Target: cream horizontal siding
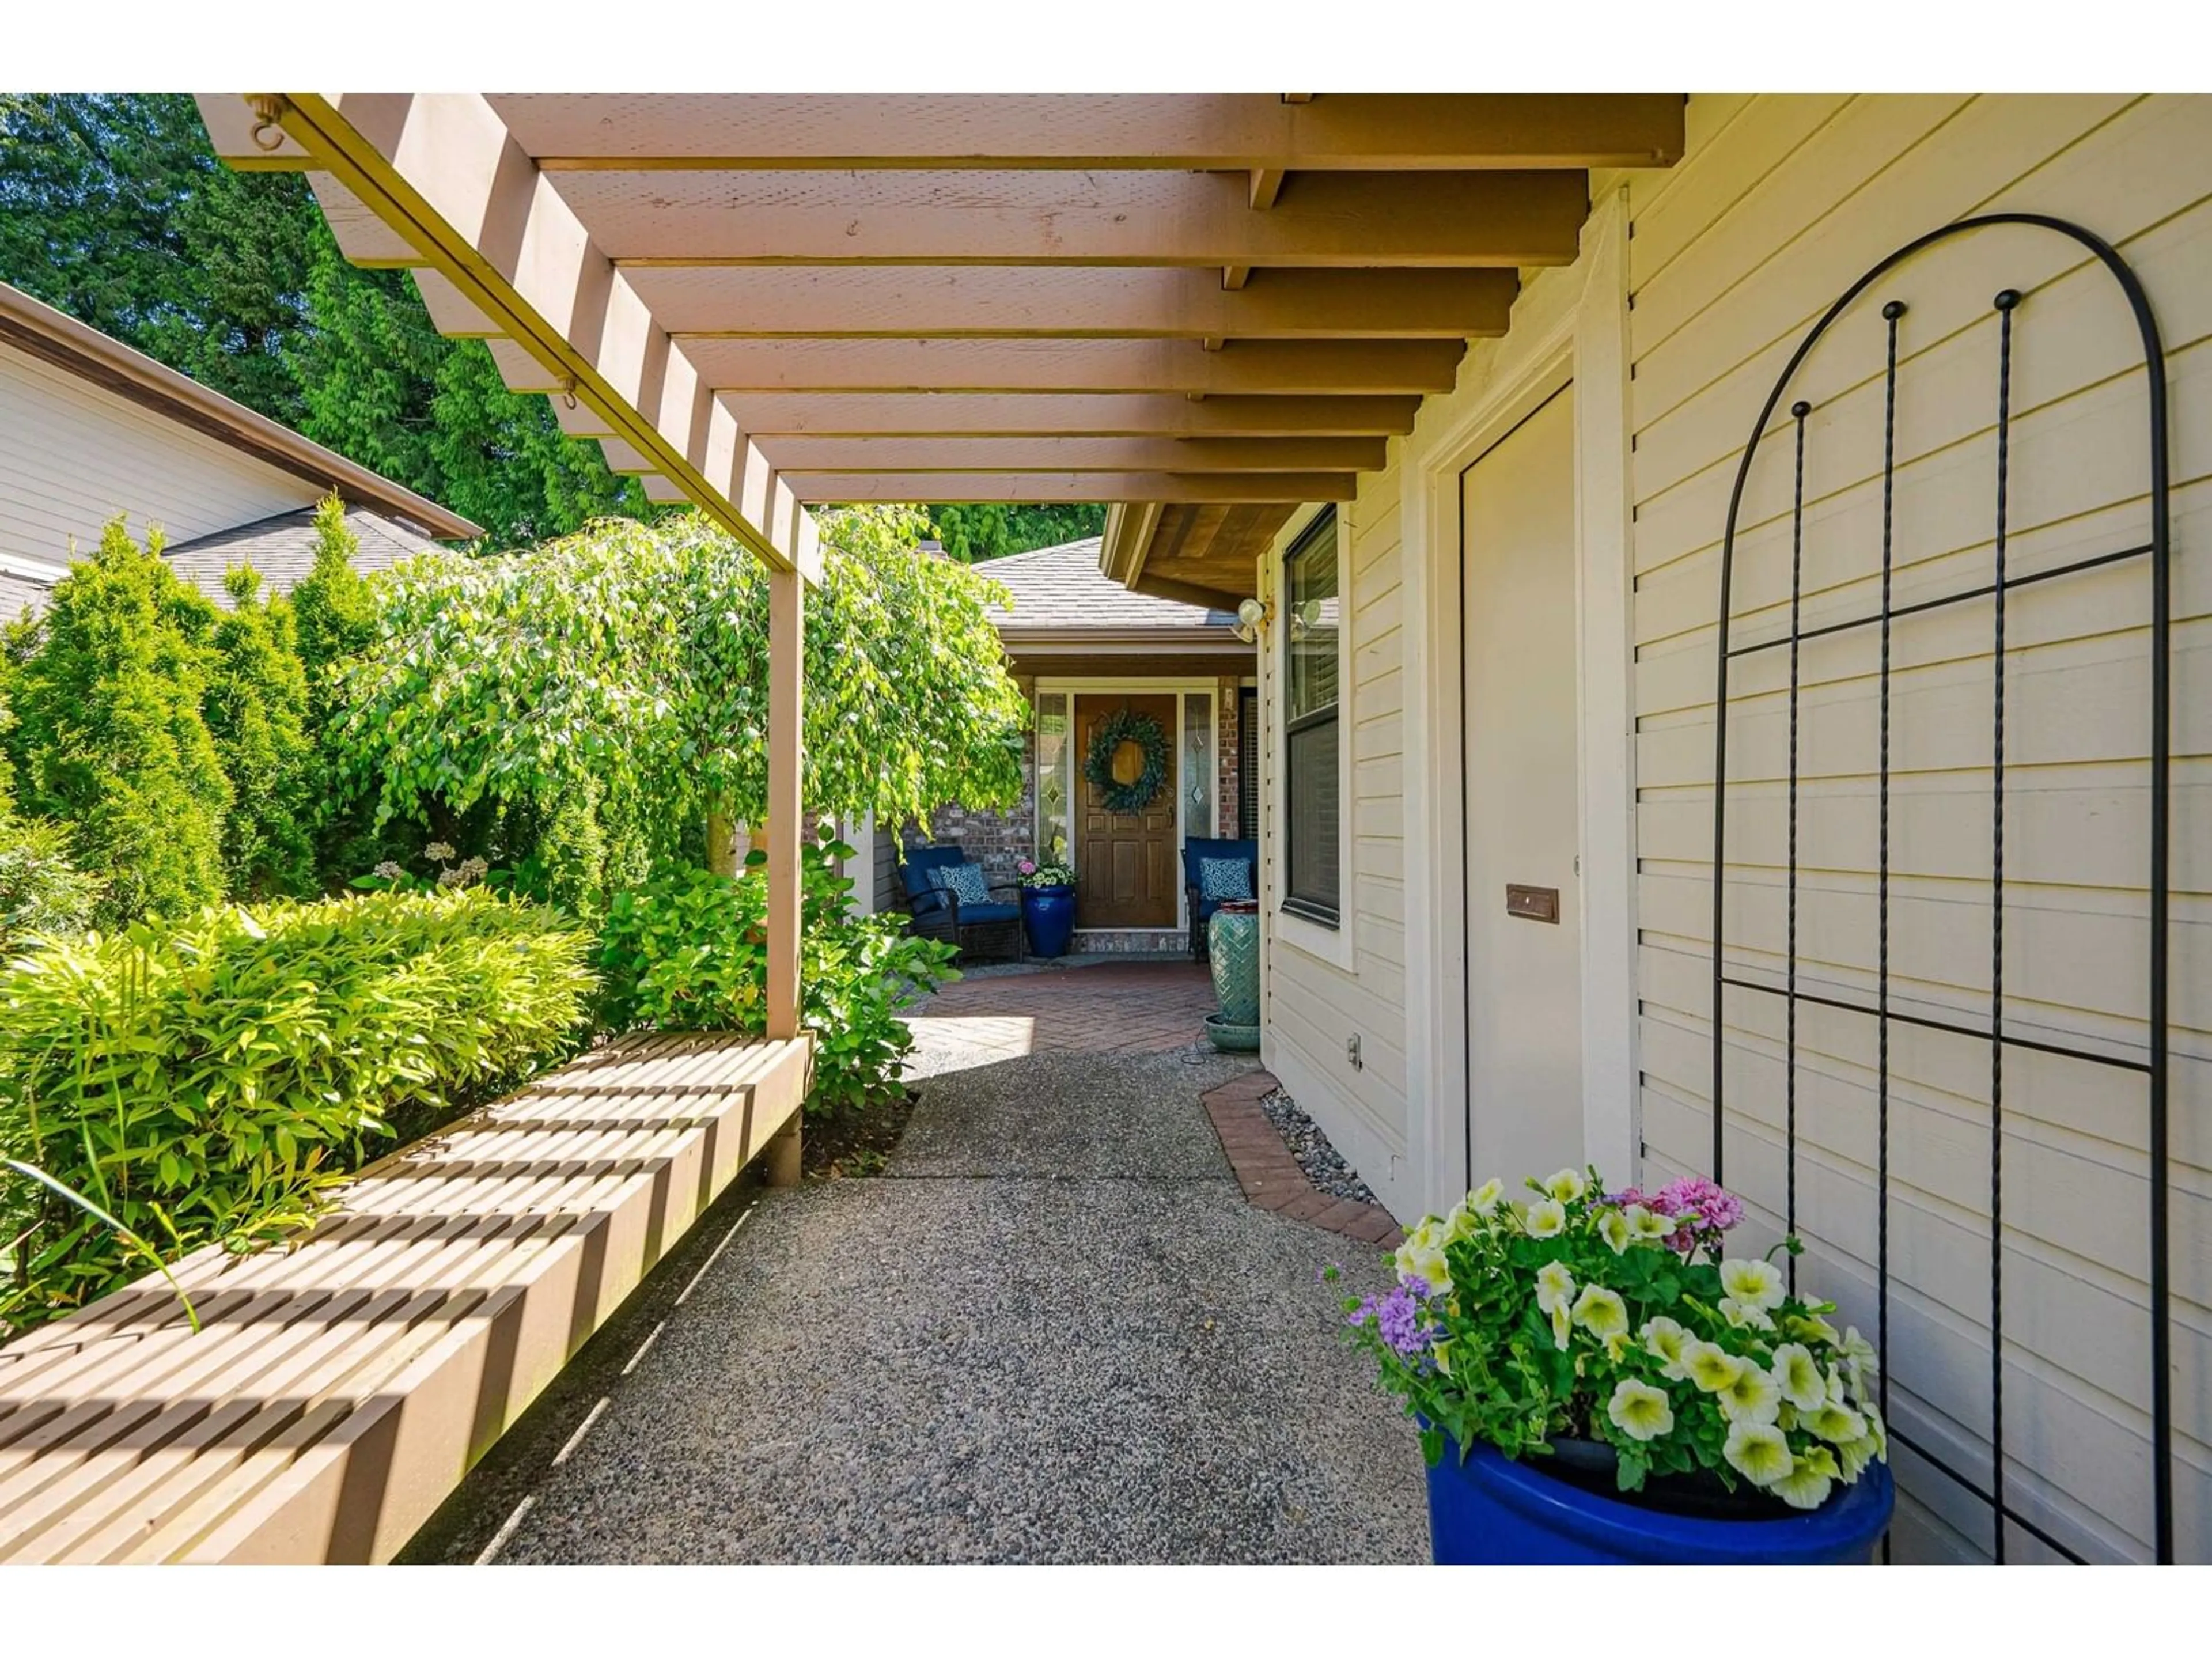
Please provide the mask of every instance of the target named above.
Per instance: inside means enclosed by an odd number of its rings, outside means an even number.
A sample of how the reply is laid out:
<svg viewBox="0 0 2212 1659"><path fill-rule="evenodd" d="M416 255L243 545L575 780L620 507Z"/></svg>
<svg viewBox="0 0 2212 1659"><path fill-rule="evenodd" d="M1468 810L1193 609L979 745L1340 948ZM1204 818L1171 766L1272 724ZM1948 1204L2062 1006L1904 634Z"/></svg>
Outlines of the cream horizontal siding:
<svg viewBox="0 0 2212 1659"><path fill-rule="evenodd" d="M1357 499L1339 509L1350 578L1340 673L1346 696L1340 733L1351 799L1349 841L1342 850L1341 962L1298 948L1295 933L1271 924L1265 1035L1267 1062L1395 1214L1406 1218L1419 1206L1408 1165L1403 757L1404 632L1401 610L1399 441L1394 441L1387 470L1362 478ZM1279 637L1272 635L1261 672L1262 707L1270 711L1263 763L1272 779L1281 764L1277 744ZM1262 825L1264 879L1273 893L1279 878L1279 825L1271 816ZM1273 595L1284 542L1279 541L1261 570L1263 591ZM1346 1044L1355 1035L1360 1042L1360 1066L1351 1065Z"/></svg>
<svg viewBox="0 0 2212 1659"><path fill-rule="evenodd" d="M315 486L9 346L0 345L0 552L65 564L71 543L88 550L106 522L122 513L137 536L157 524L173 544L311 505L317 496Z"/></svg>
<svg viewBox="0 0 2212 1659"><path fill-rule="evenodd" d="M2148 287L2169 350L2174 498L2172 1045L2178 1552L2212 1557L2212 99L1948 96L1693 98L1684 162L1631 180L1640 1108L1647 1180L1709 1167L1711 1133L1710 962L1712 700L1720 543L1741 447L1777 373L1832 299L1899 242L1959 216L2016 209L2073 219L2118 245ZM2142 541L2148 526L2140 352L2119 291L2075 245L2046 233L2004 228L1943 246L1889 276L1837 325L1795 380L1746 490L1737 544L1735 641L1747 644L1787 630L1791 530L1790 400L1808 398L1802 562L1806 626L1866 614L1879 604L1885 298L1903 299L1893 529L1899 605L1981 585L1992 568L1996 289L2017 286L2008 566L2018 575ZM2004 1063L2006 1474L2014 1506L2095 1559L2142 1559L2149 1540L2147 1124L2141 1078L2014 1048ZM2145 1036L2148 595L2141 560L2019 591L2007 604L2007 1028L2139 1054ZM1989 1480L1989 1045L1894 1025L1890 1109L1893 1413L1898 1425L1979 1482ZM1891 948L1894 1006L1976 1024L1989 1006L1990 615L1985 600L1898 622L1892 641ZM1799 975L1802 985L1870 1001L1876 952L1878 635L1869 629L1805 645L1800 659ZM1806 1005L1797 1018L1798 1226L1809 1238L1803 1279L1872 1328L1876 1082L1872 1021ZM1732 666L1727 921L1733 971L1774 983L1785 966L1789 655L1776 648ZM1784 1003L1735 990L1728 998L1729 1179L1754 1201L1753 1231L1778 1231L1784 1185ZM1983 1505L1904 1451L1898 1546L1905 1557L1973 1559L1989 1541ZM2014 1528L2016 1559L2044 1552Z"/></svg>

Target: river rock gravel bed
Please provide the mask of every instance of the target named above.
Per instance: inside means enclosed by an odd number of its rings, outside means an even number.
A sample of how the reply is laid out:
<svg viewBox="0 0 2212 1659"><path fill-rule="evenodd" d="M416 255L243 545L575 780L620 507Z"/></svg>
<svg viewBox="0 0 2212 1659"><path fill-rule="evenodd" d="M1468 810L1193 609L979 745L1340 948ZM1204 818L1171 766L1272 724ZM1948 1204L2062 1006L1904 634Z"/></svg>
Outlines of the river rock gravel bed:
<svg viewBox="0 0 2212 1659"><path fill-rule="evenodd" d="M1316 1189L1333 1197L1371 1204L1378 1202L1374 1194L1312 1119L1304 1113L1289 1095L1279 1091L1260 1100L1260 1108L1284 1140L1296 1162Z"/></svg>

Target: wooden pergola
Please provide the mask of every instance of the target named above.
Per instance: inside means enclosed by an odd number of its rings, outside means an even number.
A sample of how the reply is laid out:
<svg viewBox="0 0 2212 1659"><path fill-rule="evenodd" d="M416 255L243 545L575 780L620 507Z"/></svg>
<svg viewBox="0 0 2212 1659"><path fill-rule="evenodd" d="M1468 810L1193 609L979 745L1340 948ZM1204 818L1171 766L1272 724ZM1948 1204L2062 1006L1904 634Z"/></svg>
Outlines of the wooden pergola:
<svg viewBox="0 0 2212 1659"><path fill-rule="evenodd" d="M805 582L819 564L809 504L873 501L1109 501L1107 573L1139 590L1218 605L1249 593L1254 558L1301 502L1346 500L1430 392L1449 390L1468 339L1504 332L1522 268L1571 262L1588 206L1589 168L1670 164L1684 146L1683 100L1677 94L920 95L281 94L199 96L216 148L234 167L307 171L343 251L357 264L411 268L441 331L486 338L509 386L550 393L565 430L600 440L614 468L641 476L653 499L696 502L771 567L771 1036L795 1034L798 873L799 770L799 646Z"/></svg>

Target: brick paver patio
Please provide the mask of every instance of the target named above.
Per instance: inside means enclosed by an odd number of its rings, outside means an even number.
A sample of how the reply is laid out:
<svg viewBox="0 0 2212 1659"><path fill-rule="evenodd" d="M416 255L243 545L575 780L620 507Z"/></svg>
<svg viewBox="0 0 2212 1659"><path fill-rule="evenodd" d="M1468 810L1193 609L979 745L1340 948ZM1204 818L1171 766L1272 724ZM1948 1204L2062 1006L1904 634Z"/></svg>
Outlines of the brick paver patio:
<svg viewBox="0 0 2212 1659"><path fill-rule="evenodd" d="M1185 1047L1203 1038L1203 1018L1217 1006L1205 968L1184 961L1098 964L1014 974L981 975L951 984L918 1006L910 1019L926 1051L947 1038L1000 1057L1054 1052L1153 1053Z"/></svg>

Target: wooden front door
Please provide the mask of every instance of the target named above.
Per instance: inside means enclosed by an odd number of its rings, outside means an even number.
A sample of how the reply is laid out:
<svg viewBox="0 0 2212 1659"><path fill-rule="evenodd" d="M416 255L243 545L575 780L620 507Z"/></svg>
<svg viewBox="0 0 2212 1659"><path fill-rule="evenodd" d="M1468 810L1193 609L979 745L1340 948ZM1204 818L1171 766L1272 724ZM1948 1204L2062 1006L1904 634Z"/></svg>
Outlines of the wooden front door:
<svg viewBox="0 0 2212 1659"><path fill-rule="evenodd" d="M1152 799L1138 811L1117 814L1105 809L1099 789L1083 775L1095 726L1124 708L1155 718L1169 741L1170 757L1179 753L1178 701L1174 693L1078 695L1075 714L1077 925L1086 928L1174 927L1178 912L1177 771L1172 757L1168 777Z"/></svg>

